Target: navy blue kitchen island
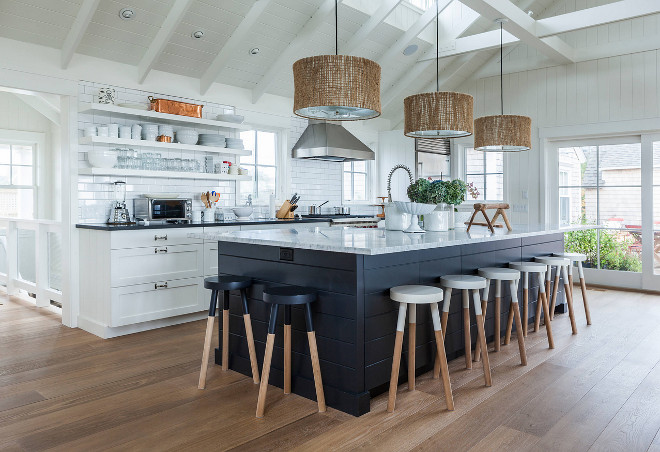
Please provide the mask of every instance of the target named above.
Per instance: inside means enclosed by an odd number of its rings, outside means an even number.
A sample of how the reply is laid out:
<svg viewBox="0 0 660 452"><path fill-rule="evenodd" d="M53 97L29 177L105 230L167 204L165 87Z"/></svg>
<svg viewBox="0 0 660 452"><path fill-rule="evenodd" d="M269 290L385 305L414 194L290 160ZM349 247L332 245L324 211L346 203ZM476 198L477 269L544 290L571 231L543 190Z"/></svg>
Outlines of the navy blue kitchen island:
<svg viewBox="0 0 660 452"><path fill-rule="evenodd" d="M440 276L447 274L475 274L478 267L507 266L510 261L522 261L564 250L564 229L517 226L510 232L498 230L493 235L484 227L475 227L468 233L463 230L418 235L380 229L320 228L302 225L287 229L205 234L205 239L219 240L219 266L221 273L253 277L254 283L248 292L253 328L260 370L262 366L270 307L261 301L264 286L281 285L299 285L318 289L318 300L312 307L326 401L329 406L356 416L369 412L371 397L387 390L391 370L398 306L388 296L389 287L407 284L439 285ZM292 315L292 392L315 400L315 391L306 335L303 310L294 308ZM230 299L230 368L249 376L251 371L239 293L232 293ZM418 375L433 368L435 344L431 319L427 309L419 309L417 314L416 343L416 367ZM453 292L445 342L448 360L464 355L463 320L460 290ZM279 318L269 384L283 387L283 321ZM538 281L530 277L528 322L533 322L536 310ZM501 326L506 327L510 296L507 290L503 290ZM489 305L485 331L489 344L493 339L493 308ZM563 284L559 289L556 311L564 312ZM471 306L471 329L474 347L477 330L473 310ZM406 366L401 366L399 382L407 380ZM221 352L216 348L215 363L221 363ZM495 290L491 290L489 303L493 302Z"/></svg>

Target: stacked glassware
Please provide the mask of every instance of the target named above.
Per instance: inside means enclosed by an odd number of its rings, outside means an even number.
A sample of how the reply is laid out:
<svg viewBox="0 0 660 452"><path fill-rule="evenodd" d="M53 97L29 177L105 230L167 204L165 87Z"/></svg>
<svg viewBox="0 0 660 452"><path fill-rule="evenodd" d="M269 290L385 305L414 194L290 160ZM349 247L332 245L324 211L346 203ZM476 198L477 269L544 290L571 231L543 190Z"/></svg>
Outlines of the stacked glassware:
<svg viewBox="0 0 660 452"><path fill-rule="evenodd" d="M116 168L121 169L137 169L151 171L199 172L201 171L201 162L195 159L170 158L162 157L162 154L153 152L141 153L132 149L116 149L118 152L118 156Z"/></svg>

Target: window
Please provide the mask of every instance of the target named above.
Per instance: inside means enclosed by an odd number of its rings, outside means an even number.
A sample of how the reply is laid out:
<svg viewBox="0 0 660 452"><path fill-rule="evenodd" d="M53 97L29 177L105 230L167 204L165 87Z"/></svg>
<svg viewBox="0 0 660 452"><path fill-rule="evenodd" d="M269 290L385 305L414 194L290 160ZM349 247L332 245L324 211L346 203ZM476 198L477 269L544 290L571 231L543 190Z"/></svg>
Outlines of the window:
<svg viewBox="0 0 660 452"><path fill-rule="evenodd" d="M479 196L476 200L487 201L503 201L503 152L489 152L475 151L472 147L467 147L465 153L465 166L466 182L472 182L479 192Z"/></svg>
<svg viewBox="0 0 660 452"><path fill-rule="evenodd" d="M364 161L343 162L343 185L344 183L343 197L344 201L366 201L368 197L367 188L367 162Z"/></svg>
<svg viewBox="0 0 660 452"><path fill-rule="evenodd" d="M559 214L560 218L560 225L565 226L570 225L571 209L571 198L569 189L565 188L561 188L559 192L559 206L560 210ZM569 172L560 170L559 177L559 184L561 187L565 187L569 185Z"/></svg>
<svg viewBox="0 0 660 452"><path fill-rule="evenodd" d="M36 187L34 168L34 145L0 144L0 216L18 218L34 218Z"/></svg>
<svg viewBox="0 0 660 452"><path fill-rule="evenodd" d="M278 152L277 151L277 134L273 132L253 130L240 132L240 137L244 143L244 147L253 151L252 156L240 156L240 166L246 169L252 177L252 181L241 181L239 186L241 201L243 202L247 201L248 196L251 195L255 203L264 204L268 204L270 193L276 193Z"/></svg>
<svg viewBox="0 0 660 452"><path fill-rule="evenodd" d="M450 177L450 153L451 147L449 139L423 139L415 138L416 174L416 178L430 178L434 180L442 179L446 179Z"/></svg>

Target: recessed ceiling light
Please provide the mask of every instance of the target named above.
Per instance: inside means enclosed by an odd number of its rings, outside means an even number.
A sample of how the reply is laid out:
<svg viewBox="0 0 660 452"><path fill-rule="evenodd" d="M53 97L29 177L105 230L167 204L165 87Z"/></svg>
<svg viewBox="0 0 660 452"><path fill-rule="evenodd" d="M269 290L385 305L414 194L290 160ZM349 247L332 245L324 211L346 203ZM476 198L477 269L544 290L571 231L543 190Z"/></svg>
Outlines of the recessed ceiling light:
<svg viewBox="0 0 660 452"><path fill-rule="evenodd" d="M192 32L191 36L196 39L200 39L204 36L204 32L200 30L195 30L197 31Z"/></svg>
<svg viewBox="0 0 660 452"><path fill-rule="evenodd" d="M250 55L255 55L259 54L260 50L258 47L257 47L250 49L249 52Z"/></svg>
<svg viewBox="0 0 660 452"><path fill-rule="evenodd" d="M133 10L129 8L124 8L120 10L119 15L120 19L128 20L133 18L135 14Z"/></svg>
<svg viewBox="0 0 660 452"><path fill-rule="evenodd" d="M418 49L418 45L415 44L411 44L404 49L403 52L404 55L409 56L415 53Z"/></svg>

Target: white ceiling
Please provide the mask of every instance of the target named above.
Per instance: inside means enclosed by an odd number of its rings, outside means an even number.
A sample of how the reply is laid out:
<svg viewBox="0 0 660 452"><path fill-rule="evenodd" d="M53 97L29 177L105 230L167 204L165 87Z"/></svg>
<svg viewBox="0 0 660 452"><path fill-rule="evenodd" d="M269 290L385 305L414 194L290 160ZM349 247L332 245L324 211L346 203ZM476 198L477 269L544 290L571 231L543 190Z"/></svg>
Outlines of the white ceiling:
<svg viewBox="0 0 660 452"><path fill-rule="evenodd" d="M136 66L140 64L159 33L177 2L189 5L166 36L153 61L153 69L201 79L213 61L251 10L255 0L96 0L98 5L85 26L75 52ZM214 80L219 82L257 91L265 86L265 92L285 96L293 96L291 65L295 60L304 56L334 52L334 19L333 8L328 9L328 0L271 0L240 40L227 49L229 55ZM391 101L384 111L385 117L401 111L400 103L405 96L428 89L435 76L435 64L426 64L411 77L410 72L422 57L434 54L435 21L425 21L416 36L406 36L406 31L424 20L424 11L402 0L359 44L351 53L378 61L382 67L382 92ZM86 1L95 6L95 0L0 0L0 36L61 49ZM495 29L497 25L489 18L481 17L457 0L450 2L440 0L440 5L449 4L441 14L441 43ZM339 52L378 9L392 0L344 0L339 7ZM534 19L605 5L616 0L511 0L521 9L534 11ZM494 51L487 49L472 52L468 57L455 56L441 59L440 70L447 68L445 87L456 87L489 59ZM323 9L324 2L328 12L306 38L295 40L308 22ZM405 47L409 44L418 44L419 50L411 56L404 56L400 50L394 53L389 49ZM121 20L119 10L128 6L136 13L132 20ZM190 34L198 29L204 32L204 39L193 39ZM261 50L257 56L248 54L254 46ZM293 44L295 52L284 52ZM266 75L273 64L277 70ZM649 0L625 0L631 2L644 2ZM493 0L500 4L509 0Z"/></svg>

